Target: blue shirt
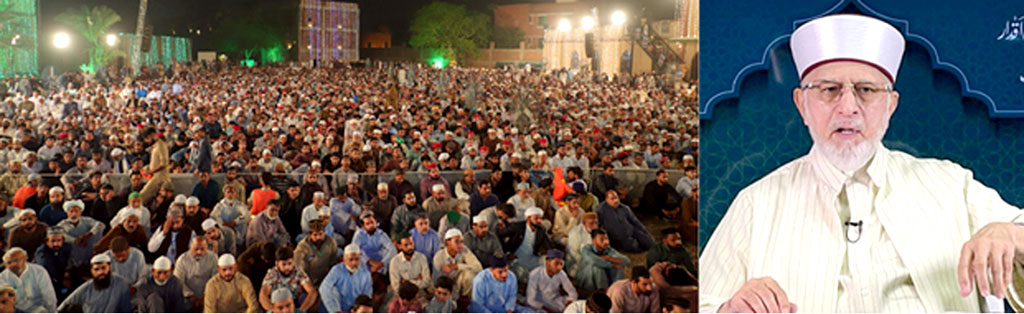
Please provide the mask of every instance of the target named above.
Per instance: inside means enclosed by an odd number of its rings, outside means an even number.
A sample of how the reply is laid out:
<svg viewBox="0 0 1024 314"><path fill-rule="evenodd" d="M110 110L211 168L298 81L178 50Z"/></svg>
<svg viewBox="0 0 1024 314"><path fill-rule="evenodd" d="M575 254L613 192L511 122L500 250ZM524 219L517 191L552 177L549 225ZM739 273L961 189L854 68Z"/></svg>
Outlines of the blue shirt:
<svg viewBox="0 0 1024 314"><path fill-rule="evenodd" d="M369 270L362 265L354 274L349 272L344 263L340 263L332 267L327 276L321 284L318 290L322 299L323 304L327 311L331 313L342 311L343 312L348 312L357 297L362 294L373 297L373 284Z"/></svg>
<svg viewBox="0 0 1024 314"><path fill-rule="evenodd" d="M57 204L58 208L55 208L53 203L44 206L38 213L37 219L41 222L45 223L50 227L54 226L63 220L67 218L67 214L62 210L62 204Z"/></svg>
<svg viewBox="0 0 1024 314"><path fill-rule="evenodd" d="M423 254L428 257L428 263L432 267L433 256L440 250L440 238L437 232L433 229L428 229L427 234L422 234L415 228L411 228L409 231L414 242L415 250Z"/></svg>
<svg viewBox="0 0 1024 314"><path fill-rule="evenodd" d="M490 269L484 269L475 276L473 280L473 288L471 300L469 307L469 312L484 313L504 313L508 311L514 311L516 308L516 303L517 282L515 274L510 271L505 281L501 282L495 279Z"/></svg>
<svg viewBox="0 0 1024 314"><path fill-rule="evenodd" d="M473 217L477 215L484 209L493 206L499 205L499 201L497 197L492 193L488 195L486 199L483 198L479 191L472 193L469 200L470 202L470 210Z"/></svg>
<svg viewBox="0 0 1024 314"><path fill-rule="evenodd" d="M396 255L397 251L393 243L384 231L377 228L372 236L364 229L360 228L356 232L353 238L352 242L359 246L363 254L370 259L384 263L385 267L380 270L381 273L387 273L389 264L392 258Z"/></svg>
<svg viewBox="0 0 1024 314"><path fill-rule="evenodd" d="M329 205L331 213L331 224L335 230L344 233L355 228L355 224L352 217L357 217L360 213L360 206L354 202L351 198L346 198L345 202L341 202L336 198L330 198Z"/></svg>
<svg viewBox="0 0 1024 314"><path fill-rule="evenodd" d="M196 183L192 191L191 195L199 199L199 207L213 209L219 200L219 196L220 188L218 183L211 179L205 187L199 182Z"/></svg>

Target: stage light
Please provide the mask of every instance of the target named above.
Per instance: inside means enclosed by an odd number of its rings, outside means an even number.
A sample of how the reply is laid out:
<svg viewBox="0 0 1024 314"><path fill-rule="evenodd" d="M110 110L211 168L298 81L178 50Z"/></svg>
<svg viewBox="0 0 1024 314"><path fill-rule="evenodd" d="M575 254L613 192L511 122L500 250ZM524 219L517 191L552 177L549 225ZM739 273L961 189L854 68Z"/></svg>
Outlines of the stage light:
<svg viewBox="0 0 1024 314"><path fill-rule="evenodd" d="M55 34L54 38L54 42L55 47L59 49L63 49L69 46L70 44L70 38L68 34L63 32L59 32Z"/></svg>
<svg viewBox="0 0 1024 314"><path fill-rule="evenodd" d="M586 16L581 19L581 27L582 27L584 31L588 31L593 28L595 23L593 18L589 16Z"/></svg>
<svg viewBox="0 0 1024 314"><path fill-rule="evenodd" d="M561 31L568 31L572 29L571 24L569 20L562 18L564 19L559 20L557 25L557 29Z"/></svg>
<svg viewBox="0 0 1024 314"><path fill-rule="evenodd" d="M612 23L615 25L620 25L624 24L626 20L626 16L624 12L620 10L619 11L615 11L611 16Z"/></svg>
<svg viewBox="0 0 1024 314"><path fill-rule="evenodd" d="M118 39L116 35L112 34L107 34L109 35L106 35L105 41L107 45L112 47L116 45L117 39Z"/></svg>

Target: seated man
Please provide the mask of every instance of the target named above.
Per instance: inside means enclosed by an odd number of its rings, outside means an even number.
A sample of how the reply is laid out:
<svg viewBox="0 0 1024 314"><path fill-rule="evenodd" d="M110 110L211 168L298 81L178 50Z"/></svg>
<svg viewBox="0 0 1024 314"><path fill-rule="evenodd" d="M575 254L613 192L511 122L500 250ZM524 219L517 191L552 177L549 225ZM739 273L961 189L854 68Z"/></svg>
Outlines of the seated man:
<svg viewBox="0 0 1024 314"><path fill-rule="evenodd" d="M13 286L17 297L15 308L22 312L54 312L57 301L52 283L46 269L39 265L27 262L28 258L27 253L23 249L17 247L7 250L3 257L6 268L0 275L0 284Z"/></svg>
<svg viewBox="0 0 1024 314"><path fill-rule="evenodd" d="M447 188L447 184L436 184L431 187L432 195L424 201L422 206L427 213L430 220L430 227L436 230L439 226L441 220L448 212L457 208L459 203L456 199L448 197ZM424 189L422 185L420 189Z"/></svg>
<svg viewBox="0 0 1024 314"><path fill-rule="evenodd" d="M296 266L307 274L312 281L314 286L318 287L331 268L339 259L338 245L333 238L326 236L324 229L329 223L325 220L318 219L309 223L310 229L309 236L299 242L294 251L294 258Z"/></svg>
<svg viewBox="0 0 1024 314"><path fill-rule="evenodd" d="M694 265L691 257L682 244L681 235L677 229L671 227L662 230L663 237L662 242L655 246L648 252L647 259L647 267L651 267L655 264L666 261L676 265L680 265L686 268L693 275L698 275L698 271Z"/></svg>
<svg viewBox="0 0 1024 314"><path fill-rule="evenodd" d="M417 214L425 214L426 212L418 202L414 190L408 190L402 198L403 203L396 208L394 214L391 218L392 230L392 235L396 235L403 231L408 231L414 227L414 221Z"/></svg>
<svg viewBox="0 0 1024 314"><path fill-rule="evenodd" d="M250 218L248 205L239 200L239 195L243 195L244 191L236 191L237 186L228 184L224 188L224 198L214 206L213 210L210 212L209 217L215 220L220 225L232 229L235 234L235 240L239 242L232 245L243 245Z"/></svg>
<svg viewBox="0 0 1024 314"><path fill-rule="evenodd" d="M258 311L260 306L250 280L243 274L236 272L236 260L232 254L222 254L218 260L218 274L209 280L206 284L204 298L204 313L254 313Z"/></svg>
<svg viewBox="0 0 1024 314"><path fill-rule="evenodd" d="M67 312L71 307L80 308L85 313L127 313L132 311L131 298L129 291L130 286L119 276L114 276L111 272L111 260L109 255L101 254L93 257L90 262L92 278L81 285L64 300L57 309L57 312Z"/></svg>
<svg viewBox="0 0 1024 314"><path fill-rule="evenodd" d="M505 255L500 242L496 235L488 231L489 225L486 217L481 215L473 217L472 233L465 237L465 246L471 250L474 255L484 259L483 263L488 260L487 256L493 256L497 258L503 258ZM483 267L490 267L490 264L484 264Z"/></svg>
<svg viewBox="0 0 1024 314"><path fill-rule="evenodd" d="M632 276L630 280L624 279L617 281L608 288L607 293L612 302L611 312L620 313L648 313L660 310L660 296L659 291L655 288L650 275L646 267L637 266L632 269Z"/></svg>
<svg viewBox="0 0 1024 314"><path fill-rule="evenodd" d="M271 242L281 247L288 246L291 242L289 234L285 228L279 216L280 207L276 202L272 202L267 205L265 209L253 218L246 232L246 243L245 247L249 247L258 242Z"/></svg>
<svg viewBox="0 0 1024 314"><path fill-rule="evenodd" d="M184 223L184 213L182 209L177 207L172 207L168 212L167 216L168 220L153 233L147 245L148 251L159 256L167 256L169 259L176 260L179 255L183 254L187 251L191 239L195 237L195 233L189 226Z"/></svg>
<svg viewBox="0 0 1024 314"><path fill-rule="evenodd" d="M119 224L112 227L100 240L93 248L93 253L98 254L108 250L113 239L117 237L124 237L128 242L130 246L143 250L147 248L149 239L142 227L139 224L139 212L128 213L126 218Z"/></svg>
<svg viewBox="0 0 1024 314"><path fill-rule="evenodd" d="M394 299L388 306L388 313L417 313L422 311L422 304L419 297L420 288L408 281L402 281Z"/></svg>
<svg viewBox="0 0 1024 314"><path fill-rule="evenodd" d="M48 229L47 225L37 221L34 210L28 209L24 209L19 212L18 217L18 225L11 230L7 242L7 248L19 247L25 250L34 252L37 248L41 246L45 240ZM30 256L29 258L30 262L34 256Z"/></svg>
<svg viewBox="0 0 1024 314"><path fill-rule="evenodd" d="M653 239L641 222L636 217L628 206L621 204L617 191L607 191L605 202L599 204L596 210L599 219L600 225L606 229L611 240L612 247L628 253L638 253L648 251L654 244Z"/></svg>
<svg viewBox="0 0 1024 314"><path fill-rule="evenodd" d="M343 262L335 265L331 270L318 288L324 308L330 313L347 312L351 309L355 309L354 303L358 300L357 296L369 296L373 294L373 284L369 270L362 262L362 254L358 245L352 243L344 248Z"/></svg>
<svg viewBox="0 0 1024 314"><path fill-rule="evenodd" d="M71 275L72 271L69 264L69 259L71 252L71 248L65 244L63 233L58 229L50 229L47 234L47 238L45 244L36 250L34 263L43 267L47 272L52 285L60 300L67 296L71 292L67 290L76 284L71 281L73 277L79 281L83 281L77 277L82 277ZM65 278L70 285L64 286ZM75 272L80 274L80 270Z"/></svg>
<svg viewBox="0 0 1024 314"><path fill-rule="evenodd" d="M592 231L592 243L585 245L582 249L581 258L576 278L576 282L579 287L584 290L597 290L607 288L609 284L624 277L624 268L630 264L628 257L611 248L609 242L607 232L599 228Z"/></svg>
<svg viewBox="0 0 1024 314"><path fill-rule="evenodd" d="M85 205L81 200L70 200L63 203L63 209L67 213L66 218L57 223L56 228L62 230L65 237L65 241L69 242L72 249L70 260L71 267L76 267L87 264L93 253L93 248L103 236L103 232L105 229L105 224L90 217L81 216Z"/></svg>
<svg viewBox="0 0 1024 314"><path fill-rule="evenodd" d="M136 287L136 291L133 298L134 307L140 312L145 313L177 313L189 311L189 306L183 295L183 286L182 281L171 275L171 262L167 257L161 256L154 263L152 269L152 275L149 276Z"/></svg>
<svg viewBox="0 0 1024 314"><path fill-rule="evenodd" d="M183 296L190 302L189 309L198 311L202 309L206 284L217 273L217 260L215 253L208 250L208 246L204 237L197 237L192 240L189 251L179 256L174 265L174 276L183 284Z"/></svg>
<svg viewBox="0 0 1024 314"><path fill-rule="evenodd" d="M409 232L413 239L416 250L428 257L428 263L432 268L433 264L433 256L440 250L441 244L441 237L438 232L431 228L428 216L424 213L420 213L415 215L413 220L414 224L413 228L409 230Z"/></svg>
<svg viewBox="0 0 1024 314"><path fill-rule="evenodd" d="M398 240L398 246L400 254L393 257L389 264L389 276L392 293L399 294L402 287L400 285L406 283L412 284L416 289L416 294L421 294L426 295L431 285L430 268L426 256L421 253L416 251L413 239L408 232L401 232L396 239Z"/></svg>
<svg viewBox="0 0 1024 314"><path fill-rule="evenodd" d="M642 200L643 213L655 216L659 216L670 219L677 219L679 214L681 199L679 195L669 183L667 174L664 169L659 169L656 173L656 177L654 181L648 183L644 188Z"/></svg>
<svg viewBox="0 0 1024 314"><path fill-rule="evenodd" d="M566 306L576 300L578 296L577 291L563 270L564 260L564 253L556 249L548 250L544 265L531 271L527 286L527 293L526 298L527 302L534 310L550 312L562 312Z"/></svg>
<svg viewBox="0 0 1024 314"><path fill-rule="evenodd" d="M143 200L140 193L134 192L128 196L128 206L121 208L111 220L109 225L113 226L119 224L129 215L134 214L139 216L139 223L148 234L151 229L152 231L151 222L151 215L150 210L143 206ZM170 212L171 208L167 211Z"/></svg>
<svg viewBox="0 0 1024 314"><path fill-rule="evenodd" d="M545 228L542 225L543 211L539 208L533 207L526 211L526 221L514 223L504 230L498 232L497 236L503 243L503 248L505 252L510 252L508 257L511 261L511 268L519 278L526 280L531 270L541 265L541 257L550 246Z"/></svg>
<svg viewBox="0 0 1024 314"><path fill-rule="evenodd" d="M111 275L119 277L127 284L131 286L135 285L144 279L146 275L146 263L142 251L127 245L127 240L121 237L113 239L110 250L99 255L107 255L110 259L109 266Z"/></svg>
<svg viewBox="0 0 1024 314"><path fill-rule="evenodd" d="M608 313L612 304L610 299L604 292L595 292L586 300L575 301L566 307L564 313Z"/></svg>
<svg viewBox="0 0 1024 314"><path fill-rule="evenodd" d="M450 278L446 276L441 276L436 281L433 297L424 309L424 313L452 313L456 306L454 299L452 299L452 294L454 285L454 281Z"/></svg>
<svg viewBox="0 0 1024 314"><path fill-rule="evenodd" d="M438 277L445 276L453 279L456 283L453 295L459 297L469 296L471 291L474 276L482 269L481 264L472 252L463 246L463 234L457 229L452 229L445 233L445 244L444 248L437 252L433 258L433 276L436 281Z"/></svg>
<svg viewBox="0 0 1024 314"><path fill-rule="evenodd" d="M301 302L300 310L304 312L309 312L316 303L317 297L317 292L307 274L300 269L295 268L293 251L286 247L281 247L276 251L275 266L267 274L263 280L262 286L259 295L261 305L267 310L272 309L272 304L270 296L273 291L280 288L287 288L297 301Z"/></svg>
<svg viewBox="0 0 1024 314"><path fill-rule="evenodd" d="M567 274L572 278L576 278L576 276L581 258L581 253L584 246L592 243L591 232L598 228L598 219L596 213L591 212L583 214L581 224L574 227L569 234L567 246L568 257L566 263Z"/></svg>
<svg viewBox="0 0 1024 314"><path fill-rule="evenodd" d="M285 288L280 288L271 293L271 308L270 312L275 313L296 313L295 308L295 302L290 290Z"/></svg>
<svg viewBox="0 0 1024 314"><path fill-rule="evenodd" d="M478 273L473 280L471 301L469 307L469 312L482 313L518 313L533 312L530 308L522 306L516 304L517 297L516 293L518 289L515 275L509 271L507 263L505 259L497 258L492 258L495 260L491 262L491 267Z"/></svg>
<svg viewBox="0 0 1024 314"><path fill-rule="evenodd" d="M227 254L225 253L235 254L237 249L236 234L234 230L226 226L221 226L212 218L207 218L201 225L203 232L203 236L206 240L209 249L216 256L219 254Z"/></svg>

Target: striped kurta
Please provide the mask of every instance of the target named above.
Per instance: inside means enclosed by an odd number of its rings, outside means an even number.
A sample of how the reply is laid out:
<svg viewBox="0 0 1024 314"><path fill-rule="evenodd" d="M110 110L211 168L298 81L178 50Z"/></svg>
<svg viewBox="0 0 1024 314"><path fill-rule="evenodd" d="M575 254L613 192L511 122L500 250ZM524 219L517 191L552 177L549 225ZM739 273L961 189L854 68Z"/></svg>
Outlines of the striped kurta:
<svg viewBox="0 0 1024 314"><path fill-rule="evenodd" d="M779 168L740 192L710 239L701 258L701 312L715 312L747 281L754 278L772 277L801 312L897 312L982 311L976 291L966 298L960 298L956 275L961 246L979 229L992 222L1010 222L1019 219L1019 209L1004 202L996 191L975 180L971 171L949 161L917 158L879 146L877 153L867 166L849 175L833 167L815 147L807 155ZM859 232L844 227L845 221L864 222ZM1014 305L1020 304L1015 284L1008 295ZM1019 264L1013 281L1021 281Z"/></svg>

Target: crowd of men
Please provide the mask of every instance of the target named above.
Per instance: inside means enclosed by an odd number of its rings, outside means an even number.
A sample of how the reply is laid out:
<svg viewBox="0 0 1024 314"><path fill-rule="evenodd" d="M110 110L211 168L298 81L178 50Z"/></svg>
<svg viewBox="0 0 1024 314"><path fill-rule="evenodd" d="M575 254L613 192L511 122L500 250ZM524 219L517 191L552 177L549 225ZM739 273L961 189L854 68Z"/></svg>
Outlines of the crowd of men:
<svg viewBox="0 0 1024 314"><path fill-rule="evenodd" d="M32 312L362 312L379 311L398 312L660 312L692 309L682 294L696 283L697 271L682 243L695 237L698 145L694 98L663 76L641 75L582 78L563 72L536 73L519 69L429 69L418 64L373 64L369 66L307 69L283 67L237 68L180 63L140 80L100 84L88 81L45 91L26 78L3 81L0 111L0 199L4 270L0 274L0 308ZM649 231L637 216L665 220L678 227ZM191 189L176 187L182 177L191 175ZM668 172L685 171L674 186ZM629 178L654 178L638 184Z"/></svg>

